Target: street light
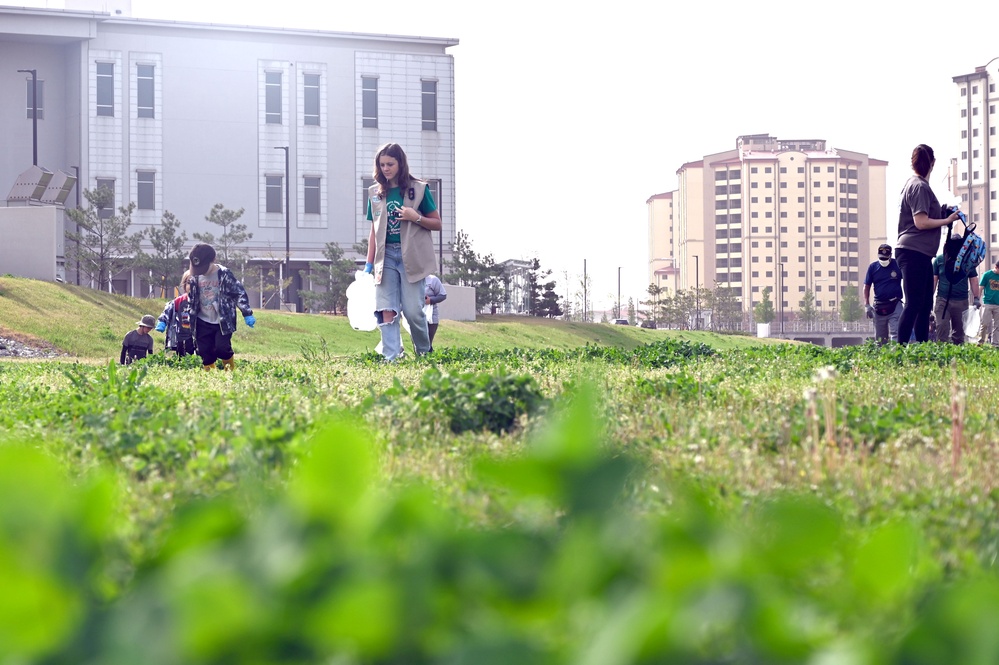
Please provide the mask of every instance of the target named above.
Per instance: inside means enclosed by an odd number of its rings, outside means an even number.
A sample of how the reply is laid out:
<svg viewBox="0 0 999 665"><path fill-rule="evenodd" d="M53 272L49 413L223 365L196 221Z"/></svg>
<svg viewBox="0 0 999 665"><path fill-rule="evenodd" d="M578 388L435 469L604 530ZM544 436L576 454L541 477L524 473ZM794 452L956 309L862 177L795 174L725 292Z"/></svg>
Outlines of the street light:
<svg viewBox="0 0 999 665"><path fill-rule="evenodd" d="M783 299L783 271L784 263L778 263L779 268L778 283L780 291L778 295L779 299L778 301L779 305L780 327L780 333L782 337L784 333Z"/></svg>
<svg viewBox="0 0 999 665"><path fill-rule="evenodd" d="M617 269L617 300L616 313L615 318L621 318L620 290L621 280L621 269L620 265Z"/></svg>
<svg viewBox="0 0 999 665"><path fill-rule="evenodd" d="M699 256L694 254L695 264L695 311L696 319L695 328L699 329L700 327L699 291Z"/></svg>
<svg viewBox="0 0 999 665"><path fill-rule="evenodd" d="M279 146L274 149L284 150L285 160L285 192L286 252L284 264L284 270L285 274L290 276L290 178L290 167L289 146ZM286 296L285 301L289 300Z"/></svg>
<svg viewBox="0 0 999 665"><path fill-rule="evenodd" d="M32 76L32 109L33 143L33 165L38 166L37 133L37 70L33 69L18 69L18 73L30 73Z"/></svg>

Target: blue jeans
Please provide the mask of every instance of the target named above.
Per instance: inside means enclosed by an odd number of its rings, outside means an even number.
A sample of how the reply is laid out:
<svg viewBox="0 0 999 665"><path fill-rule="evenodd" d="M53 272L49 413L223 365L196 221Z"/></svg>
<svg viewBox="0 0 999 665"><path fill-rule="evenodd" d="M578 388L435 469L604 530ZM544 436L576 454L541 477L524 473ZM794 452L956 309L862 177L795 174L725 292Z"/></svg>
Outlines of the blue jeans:
<svg viewBox="0 0 999 665"><path fill-rule="evenodd" d="M425 301L425 288L423 278L413 284L407 280L402 259L401 243L386 244L382 278L381 283L375 286L375 313L382 339L382 353L386 360L393 361L402 353L399 311L404 314L409 324L416 355L422 355L430 351L430 346L427 321L423 309ZM387 310L396 313L388 323Z"/></svg>

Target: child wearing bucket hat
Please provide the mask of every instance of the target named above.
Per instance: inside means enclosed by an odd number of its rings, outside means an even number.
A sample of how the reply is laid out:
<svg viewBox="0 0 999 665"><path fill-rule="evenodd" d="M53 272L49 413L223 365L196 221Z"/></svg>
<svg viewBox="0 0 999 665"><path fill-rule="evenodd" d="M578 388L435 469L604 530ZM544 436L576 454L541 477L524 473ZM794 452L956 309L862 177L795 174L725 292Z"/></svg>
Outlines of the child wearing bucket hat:
<svg viewBox="0 0 999 665"><path fill-rule="evenodd" d="M242 313L245 324L252 328L256 324L245 288L228 268L215 262L216 252L211 245L199 243L189 253L190 266L189 291L188 296L193 317L192 328L198 353L206 371L215 368L217 361L222 360L224 370L234 370L234 352L230 343L237 324L236 309Z"/></svg>
<svg viewBox="0 0 999 665"><path fill-rule="evenodd" d="M125 366L154 352L154 341L149 332L156 324L156 319L151 315L146 314L136 324L137 328L127 333L123 340L119 363Z"/></svg>

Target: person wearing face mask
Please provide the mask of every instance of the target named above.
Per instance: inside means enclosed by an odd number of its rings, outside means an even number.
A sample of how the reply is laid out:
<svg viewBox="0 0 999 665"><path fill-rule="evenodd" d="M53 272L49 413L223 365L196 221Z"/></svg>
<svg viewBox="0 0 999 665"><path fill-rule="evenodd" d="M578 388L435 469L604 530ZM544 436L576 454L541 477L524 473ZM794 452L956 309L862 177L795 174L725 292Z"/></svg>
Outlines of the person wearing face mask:
<svg viewBox="0 0 999 665"><path fill-rule="evenodd" d="M897 263L892 257L892 246L883 243L878 249L878 260L870 264L865 279L864 294L867 317L874 320L875 336L878 343L882 344L889 340L898 342L898 324L903 309L902 296L902 273ZM874 305L869 304L872 285L875 293Z"/></svg>

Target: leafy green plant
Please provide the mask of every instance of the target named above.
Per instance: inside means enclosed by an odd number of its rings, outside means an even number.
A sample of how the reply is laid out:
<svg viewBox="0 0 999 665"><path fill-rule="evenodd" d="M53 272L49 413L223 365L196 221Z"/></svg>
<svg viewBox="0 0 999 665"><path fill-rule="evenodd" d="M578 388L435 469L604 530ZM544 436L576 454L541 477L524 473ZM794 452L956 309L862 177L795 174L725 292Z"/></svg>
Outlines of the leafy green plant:
<svg viewBox="0 0 999 665"><path fill-rule="evenodd" d="M450 424L451 431L457 433L472 431L487 430L498 434L513 429L522 415L533 415L541 408L545 401L532 376L510 374L502 366L491 373L472 373L448 374L432 369L425 372L418 385L413 388L412 396L423 410L442 414Z"/></svg>

